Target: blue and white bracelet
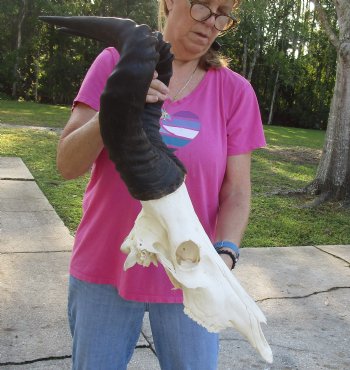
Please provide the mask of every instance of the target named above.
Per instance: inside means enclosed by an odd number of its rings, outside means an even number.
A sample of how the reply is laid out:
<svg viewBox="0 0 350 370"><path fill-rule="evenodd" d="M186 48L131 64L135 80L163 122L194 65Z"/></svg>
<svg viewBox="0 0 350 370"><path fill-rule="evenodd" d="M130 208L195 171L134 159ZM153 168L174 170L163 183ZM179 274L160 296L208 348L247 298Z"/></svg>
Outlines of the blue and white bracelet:
<svg viewBox="0 0 350 370"><path fill-rule="evenodd" d="M214 244L214 247L218 254L225 254L230 256L232 260L233 264L232 263L231 271L235 266L238 261L240 253L239 252L239 248L235 243L228 241L223 240L225 241L219 241ZM222 248L227 248L232 250L232 252L227 250L222 250Z"/></svg>

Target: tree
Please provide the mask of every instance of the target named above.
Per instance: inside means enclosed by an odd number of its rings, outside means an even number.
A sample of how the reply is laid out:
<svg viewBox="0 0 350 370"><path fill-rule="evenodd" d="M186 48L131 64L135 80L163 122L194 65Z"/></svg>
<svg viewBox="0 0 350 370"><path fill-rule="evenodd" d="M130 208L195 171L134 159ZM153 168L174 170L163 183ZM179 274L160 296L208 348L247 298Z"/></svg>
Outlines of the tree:
<svg viewBox="0 0 350 370"><path fill-rule="evenodd" d="M79 15L115 16L132 18L138 23L145 23L155 28L157 23L156 18L157 0L144 1L140 0L77 0L73 1L63 0L57 1L37 0L33 1L23 0L16 0L12 1L0 1L0 99L11 97L15 99L21 98L41 102L64 104L70 104L79 89L82 79L95 57L105 45L87 39L70 37L60 34L51 26L46 25L38 19L38 15L60 15L64 16Z"/></svg>
<svg viewBox="0 0 350 370"><path fill-rule="evenodd" d="M22 25L26 15L27 5L27 0L22 0L22 5L20 9L18 17L17 30L17 35L16 48L17 52L16 59L14 67L14 79L12 87L12 97L15 97L17 93L17 84L18 76L20 75L18 70L19 64L19 52L21 48L22 44Z"/></svg>
<svg viewBox="0 0 350 370"><path fill-rule="evenodd" d="M315 6L315 10L320 23L324 29L330 41L337 52L337 63L336 80L332 102L329 117L325 142L321 159L318 168L316 176L312 183L305 189L318 197L315 203L316 205L328 200L335 200L342 201L344 205L350 206L350 5L349 0L333 0L337 16L339 31L338 36L331 26L327 18L327 15L319 0L312 0Z"/></svg>
<svg viewBox="0 0 350 370"><path fill-rule="evenodd" d="M314 9L310 7L310 0L244 0L238 12L239 25L236 31L225 34L220 41L223 45L222 52L231 59L230 66L233 70L238 71L251 82L257 94L264 122L274 124L307 128L326 129L335 78L337 52L317 23ZM53 1L41 0L16 0L12 1L0 1L0 99L10 97L49 103L70 104L80 86L81 81L92 61L105 45L83 38L62 36L52 27L38 20L38 15L86 15L128 17L156 28L157 0L57 0ZM328 22L334 30L337 26L337 16L331 0L322 0L326 7Z"/></svg>
<svg viewBox="0 0 350 370"><path fill-rule="evenodd" d="M231 59L230 66L233 70L238 71L251 82L257 94L264 122L286 126L321 129L326 129L333 87L335 82L335 73L336 53L325 34L316 23L314 10L310 8L310 0L244 0L238 12L239 26L235 32L230 32L221 39L223 53ZM336 16L335 11L329 14L329 18L332 25L336 25Z"/></svg>

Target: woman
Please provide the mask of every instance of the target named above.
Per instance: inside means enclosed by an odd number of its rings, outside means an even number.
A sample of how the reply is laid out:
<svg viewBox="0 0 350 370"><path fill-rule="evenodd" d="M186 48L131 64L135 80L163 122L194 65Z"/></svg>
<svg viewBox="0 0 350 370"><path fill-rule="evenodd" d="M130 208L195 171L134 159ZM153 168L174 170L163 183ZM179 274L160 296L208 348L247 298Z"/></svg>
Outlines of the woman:
<svg viewBox="0 0 350 370"><path fill-rule="evenodd" d="M58 148L57 163L61 174L68 179L76 178L92 168L91 179L86 190L83 204L84 214L76 235L70 270L71 275L69 291L69 320L73 338L73 369L126 369L140 333L144 312L148 310L157 355L162 369L191 370L216 369L218 356L218 335L208 332L183 314L182 291L174 290L163 268L152 266L145 268L135 266L124 273L123 266L126 256L119 251L121 243L130 231L141 208L139 202L132 199L103 146L99 123L99 98L108 77L118 60L119 54L114 48L107 48L97 58L87 74L76 99L71 116L63 132ZM204 228L229 268L234 267L239 255L238 247L248 220L250 204L250 171L251 151L265 145L259 111L254 93L248 82L238 75L222 66L212 47L217 36L235 23L229 13L239 4L230 0L213 0L198 2L183 0L161 0L160 5L160 18L165 17L164 39L171 43L174 56L172 78L168 87L158 80L156 72L145 102L164 101L161 128L163 139L185 165L187 170L186 184L197 214Z"/></svg>

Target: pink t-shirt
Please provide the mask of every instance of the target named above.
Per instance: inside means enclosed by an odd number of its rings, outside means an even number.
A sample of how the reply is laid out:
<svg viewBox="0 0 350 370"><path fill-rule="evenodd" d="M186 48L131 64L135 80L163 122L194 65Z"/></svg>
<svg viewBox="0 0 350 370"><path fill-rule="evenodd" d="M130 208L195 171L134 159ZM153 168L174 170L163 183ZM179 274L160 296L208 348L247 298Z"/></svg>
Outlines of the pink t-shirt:
<svg viewBox="0 0 350 370"><path fill-rule="evenodd" d="M196 212L210 239L214 240L220 189L224 176L228 156L243 154L265 145L265 141L256 96L250 84L242 77L225 67L218 70L210 69L195 90L183 99L173 102L168 100L164 103L161 121L161 133L166 144L173 149L187 169L186 185ZM118 290L120 295L126 299L147 302L182 303L182 290L174 289L161 265L146 268L136 265L125 272L122 267L127 256L120 251L120 246L130 231L141 208L140 202L130 196L126 187L104 149L95 161L91 173L91 178L85 193L83 203L83 217L77 231L71 260L70 273L76 278L98 284L113 284ZM96 59L90 68L84 80L74 103L82 102L99 111L99 99L107 79L119 58L117 51L113 48L106 48Z"/></svg>

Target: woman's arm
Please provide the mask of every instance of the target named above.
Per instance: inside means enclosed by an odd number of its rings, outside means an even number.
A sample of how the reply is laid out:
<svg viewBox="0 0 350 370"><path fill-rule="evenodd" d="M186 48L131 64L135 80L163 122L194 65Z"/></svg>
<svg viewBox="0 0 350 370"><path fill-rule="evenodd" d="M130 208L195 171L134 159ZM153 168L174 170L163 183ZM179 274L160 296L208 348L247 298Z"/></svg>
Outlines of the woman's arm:
<svg viewBox="0 0 350 370"><path fill-rule="evenodd" d="M251 157L251 153L228 157L225 176L220 193L220 205L216 233L216 241L228 240L239 246L247 225L250 211L251 189L250 177ZM223 254L221 256L227 265L231 268L232 264L231 258L227 255Z"/></svg>
<svg viewBox="0 0 350 370"><path fill-rule="evenodd" d="M74 179L86 173L90 168L103 148L103 144L100 132L98 117L98 113L90 107L79 102L75 107L68 122L63 131L58 145L57 156L57 167L62 176L67 179Z"/></svg>

